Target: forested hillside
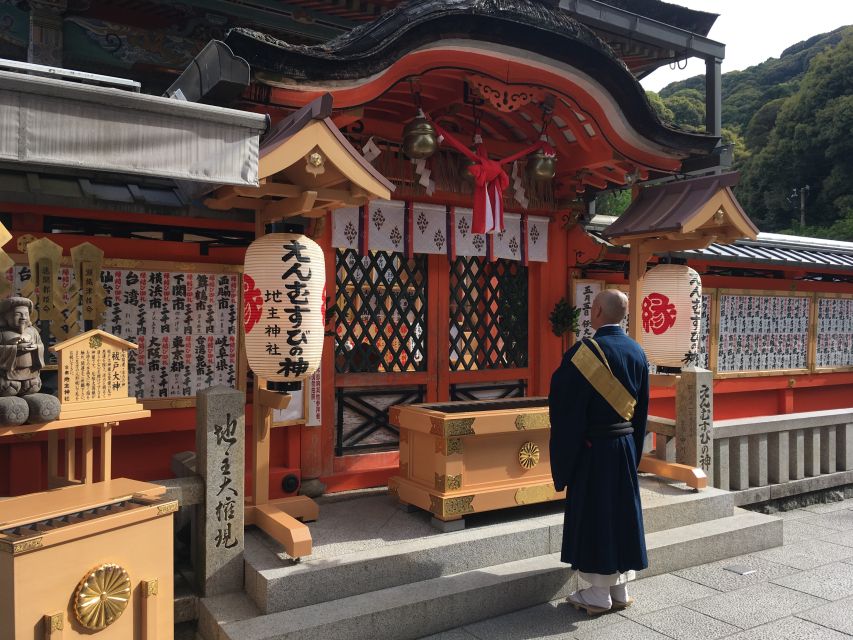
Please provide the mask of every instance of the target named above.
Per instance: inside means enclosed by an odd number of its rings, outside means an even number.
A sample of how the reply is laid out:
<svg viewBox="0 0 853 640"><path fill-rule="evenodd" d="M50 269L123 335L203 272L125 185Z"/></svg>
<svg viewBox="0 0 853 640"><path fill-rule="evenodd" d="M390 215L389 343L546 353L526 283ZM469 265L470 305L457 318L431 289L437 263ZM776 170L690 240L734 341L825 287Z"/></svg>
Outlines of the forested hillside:
<svg viewBox="0 0 853 640"><path fill-rule="evenodd" d="M781 56L744 70L725 73L722 77L722 117L724 141L735 144L735 166L744 173L736 194L751 217L766 231L785 231L853 240L853 26L847 26L794 45L783 52ZM698 76L666 86L659 95L649 92L650 101L662 119L686 129L704 129L704 76ZM799 226L802 211L806 227Z"/></svg>

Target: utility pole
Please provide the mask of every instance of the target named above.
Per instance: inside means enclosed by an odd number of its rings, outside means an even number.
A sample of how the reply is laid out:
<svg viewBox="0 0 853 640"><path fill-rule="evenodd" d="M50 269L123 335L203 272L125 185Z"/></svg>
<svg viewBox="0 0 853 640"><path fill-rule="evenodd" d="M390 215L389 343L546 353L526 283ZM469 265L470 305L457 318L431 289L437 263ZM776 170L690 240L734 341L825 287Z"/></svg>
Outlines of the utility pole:
<svg viewBox="0 0 853 640"><path fill-rule="evenodd" d="M800 201L800 224L801 228L805 228L805 205L806 195L809 190L809 185L805 185L805 186L799 189Z"/></svg>
<svg viewBox="0 0 853 640"><path fill-rule="evenodd" d="M793 202L795 197L799 195L800 220L799 221L801 229L805 227L805 208L806 196L810 189L809 184L799 188L794 188L788 198L788 202Z"/></svg>

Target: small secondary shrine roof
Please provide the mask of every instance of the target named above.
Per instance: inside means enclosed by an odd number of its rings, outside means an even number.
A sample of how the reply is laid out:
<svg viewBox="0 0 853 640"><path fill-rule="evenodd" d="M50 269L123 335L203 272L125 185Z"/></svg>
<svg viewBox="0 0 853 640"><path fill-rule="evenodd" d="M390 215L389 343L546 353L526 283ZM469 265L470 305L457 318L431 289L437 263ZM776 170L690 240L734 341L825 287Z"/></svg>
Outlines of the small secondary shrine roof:
<svg viewBox="0 0 853 640"><path fill-rule="evenodd" d="M345 206L359 206L374 198L389 199L395 187L368 162L346 139L331 119L332 96L327 93L315 99L280 122L261 142L258 167L259 187L222 187L204 202L209 208L223 210L238 208L255 209L265 219L285 218L299 215L307 217L321 217L329 210Z"/></svg>
<svg viewBox="0 0 853 640"><path fill-rule="evenodd" d="M706 246L714 242L728 242L741 238L757 239L758 230L741 207L730 188L738 183L739 173L733 172L651 186L641 190L639 195L622 215L604 231L603 235L613 244L625 244L637 240L695 240L699 242L707 238Z"/></svg>

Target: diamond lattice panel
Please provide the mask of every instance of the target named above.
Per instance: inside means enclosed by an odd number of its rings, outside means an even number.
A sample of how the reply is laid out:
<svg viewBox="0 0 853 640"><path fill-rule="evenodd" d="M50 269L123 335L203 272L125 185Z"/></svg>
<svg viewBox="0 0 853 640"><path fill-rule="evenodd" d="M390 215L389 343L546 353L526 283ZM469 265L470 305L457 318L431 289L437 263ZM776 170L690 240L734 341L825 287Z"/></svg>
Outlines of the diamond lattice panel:
<svg viewBox="0 0 853 640"><path fill-rule="evenodd" d="M528 325L528 269L515 261L501 260L491 262L479 257L459 257L451 264L450 283L450 370L470 370L504 368L527 367Z"/></svg>
<svg viewBox="0 0 853 640"><path fill-rule="evenodd" d="M338 249L336 255L337 310L335 359L337 372L414 372L427 370L427 346L426 323L427 301L427 256L418 255L412 260L406 260L402 253L372 250L367 256L360 256L352 249Z"/></svg>

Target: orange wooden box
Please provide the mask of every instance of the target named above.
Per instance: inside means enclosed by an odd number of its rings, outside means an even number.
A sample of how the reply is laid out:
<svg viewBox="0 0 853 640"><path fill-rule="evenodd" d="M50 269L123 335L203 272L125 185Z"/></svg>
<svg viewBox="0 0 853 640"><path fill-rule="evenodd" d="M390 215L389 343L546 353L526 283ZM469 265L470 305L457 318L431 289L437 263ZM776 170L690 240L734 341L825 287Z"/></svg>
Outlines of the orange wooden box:
<svg viewBox="0 0 853 640"><path fill-rule="evenodd" d="M400 475L390 478L389 487L403 503L411 504L432 512L436 518L446 521L455 520L468 514L564 498L565 492L556 492L552 483L548 448L550 425L546 398L514 398L508 399L396 406L389 410L389 421L400 430Z"/></svg>
<svg viewBox="0 0 853 640"><path fill-rule="evenodd" d="M118 479L99 483L77 485L40 493L0 500L0 640L46 640L95 637L105 640L167 640L173 637L173 515L178 506L176 501L163 498L164 487L127 479ZM98 600L110 601L112 622L96 630L107 618L97 619ZM125 601L127 606L115 618L116 604Z"/></svg>

